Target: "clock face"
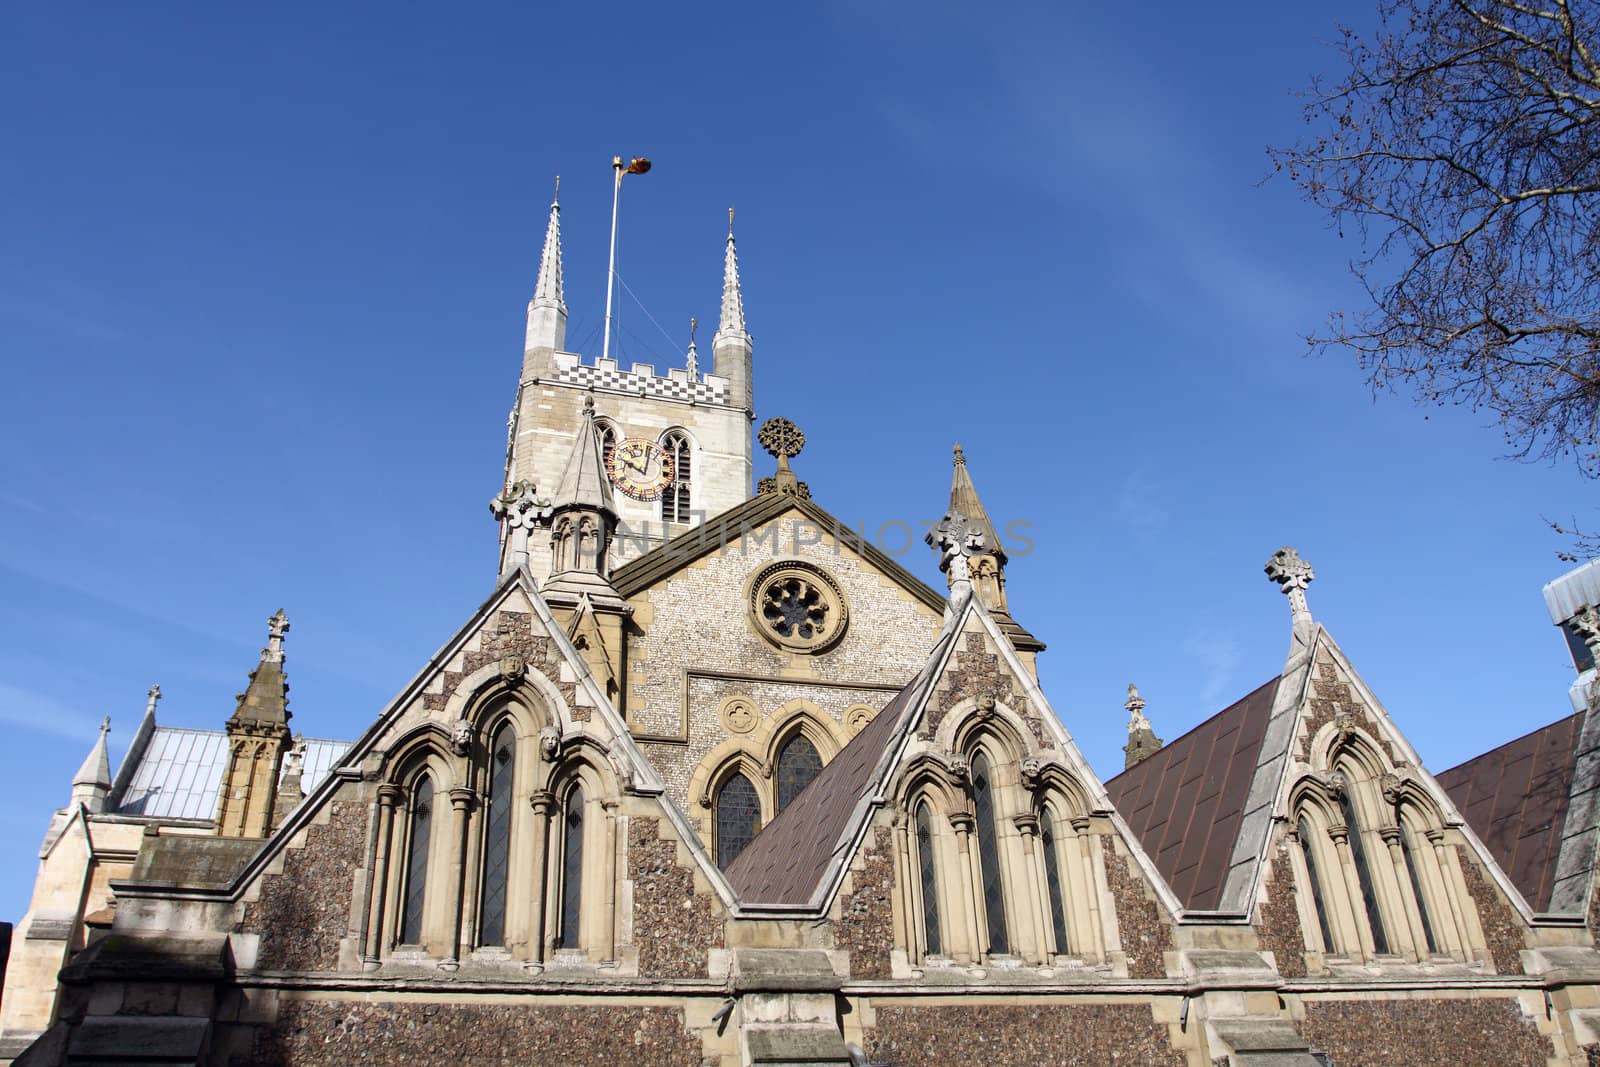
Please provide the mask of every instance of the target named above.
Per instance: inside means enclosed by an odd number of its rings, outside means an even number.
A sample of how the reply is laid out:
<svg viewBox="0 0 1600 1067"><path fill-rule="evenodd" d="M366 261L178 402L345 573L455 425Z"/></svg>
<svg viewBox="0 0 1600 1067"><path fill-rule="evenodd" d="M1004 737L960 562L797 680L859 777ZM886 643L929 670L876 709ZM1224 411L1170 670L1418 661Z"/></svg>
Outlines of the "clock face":
<svg viewBox="0 0 1600 1067"><path fill-rule="evenodd" d="M611 454L607 473L614 486L625 494L637 500L648 501L658 499L666 488L672 484L675 474L672 457L656 442L645 438L627 438L617 443Z"/></svg>

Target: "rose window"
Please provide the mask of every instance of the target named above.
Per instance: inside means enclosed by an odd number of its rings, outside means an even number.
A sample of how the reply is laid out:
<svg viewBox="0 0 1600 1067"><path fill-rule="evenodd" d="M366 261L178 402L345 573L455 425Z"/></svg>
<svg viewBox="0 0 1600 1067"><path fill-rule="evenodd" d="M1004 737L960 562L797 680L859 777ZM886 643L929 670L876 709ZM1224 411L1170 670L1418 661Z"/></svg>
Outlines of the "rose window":
<svg viewBox="0 0 1600 1067"><path fill-rule="evenodd" d="M821 569L799 562L788 562L769 566L755 576L750 587L752 621L762 636L781 647L796 651L817 652L831 646L842 636L847 618L845 603L837 583Z"/></svg>

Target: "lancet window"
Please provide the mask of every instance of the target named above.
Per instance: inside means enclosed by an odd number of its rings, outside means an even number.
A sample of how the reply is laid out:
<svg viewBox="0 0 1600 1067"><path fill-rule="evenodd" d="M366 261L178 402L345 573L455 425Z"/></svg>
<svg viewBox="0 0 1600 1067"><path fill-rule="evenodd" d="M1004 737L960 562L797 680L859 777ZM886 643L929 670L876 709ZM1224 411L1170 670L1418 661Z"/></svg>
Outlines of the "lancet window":
<svg viewBox="0 0 1600 1067"><path fill-rule="evenodd" d="M479 944L497 947L505 943L512 826L515 735L508 721L496 731L490 745L487 793L484 808L484 835L481 886Z"/></svg>
<svg viewBox="0 0 1600 1067"><path fill-rule="evenodd" d="M971 760L974 810L981 875L982 913L985 921L988 951L1003 954L1011 951L1007 928L1003 876L990 765L987 757L981 750Z"/></svg>
<svg viewBox="0 0 1600 1067"><path fill-rule="evenodd" d="M777 756L776 767L777 789L776 810L781 811L820 773L822 766L821 758L815 746L801 733L796 733L782 745Z"/></svg>
<svg viewBox="0 0 1600 1067"><path fill-rule="evenodd" d="M675 430L667 433L662 439L661 444L673 466L673 480L661 494L661 517L663 522L685 524L691 521L691 501L693 474L690 442L686 434Z"/></svg>
<svg viewBox="0 0 1600 1067"><path fill-rule="evenodd" d="M434 792L432 780L426 773L417 778L412 788L408 812L400 934L400 941L405 944L420 944L423 937L425 907L427 896L427 878L434 804Z"/></svg>
<svg viewBox="0 0 1600 1067"><path fill-rule="evenodd" d="M1050 915L1051 931L1054 938L1054 951L1060 955L1071 951L1066 920L1066 907L1060 871L1061 865L1057 850L1056 820L1052 805L1045 804L1039 810L1040 846L1045 874L1047 903Z"/></svg>
<svg viewBox="0 0 1600 1067"><path fill-rule="evenodd" d="M585 831L585 798L582 786L575 784L566 792L561 821L559 913L556 925L558 947L575 948L581 946Z"/></svg>
<svg viewBox="0 0 1600 1067"><path fill-rule="evenodd" d="M754 785L744 774L735 772L724 781L717 792L715 804L716 852L718 866L725 870L753 839L760 826L761 815L759 798Z"/></svg>
<svg viewBox="0 0 1600 1067"><path fill-rule="evenodd" d="M915 820L915 860L917 871L917 883L922 921L923 947L925 955L939 955L943 950L943 940L941 934L935 850L930 811L928 801L917 804Z"/></svg>

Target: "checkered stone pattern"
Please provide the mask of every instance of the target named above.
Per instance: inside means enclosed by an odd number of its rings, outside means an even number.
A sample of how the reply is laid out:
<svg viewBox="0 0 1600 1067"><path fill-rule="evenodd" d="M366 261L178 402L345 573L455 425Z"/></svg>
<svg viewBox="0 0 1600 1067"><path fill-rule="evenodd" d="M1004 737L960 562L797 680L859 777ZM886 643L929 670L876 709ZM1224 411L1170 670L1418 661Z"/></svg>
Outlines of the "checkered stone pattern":
<svg viewBox="0 0 1600 1067"><path fill-rule="evenodd" d="M674 400L721 404L726 402L726 388L724 384L677 377L664 378L650 374L642 374L612 366L598 367L581 365L560 369L557 376L560 382L586 387L619 390Z"/></svg>

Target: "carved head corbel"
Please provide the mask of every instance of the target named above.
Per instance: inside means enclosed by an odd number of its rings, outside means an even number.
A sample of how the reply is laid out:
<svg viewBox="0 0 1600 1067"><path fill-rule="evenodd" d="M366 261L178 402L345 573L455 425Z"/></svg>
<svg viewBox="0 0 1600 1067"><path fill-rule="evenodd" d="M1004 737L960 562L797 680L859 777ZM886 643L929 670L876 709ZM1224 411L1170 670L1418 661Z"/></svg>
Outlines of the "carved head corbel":
<svg viewBox="0 0 1600 1067"><path fill-rule="evenodd" d="M955 782L963 784L968 783L971 777L971 764L964 756L954 754L947 757L944 762L946 771Z"/></svg>
<svg viewBox="0 0 1600 1067"><path fill-rule="evenodd" d="M551 725L541 729L539 738L540 750L546 761L554 762L559 755L562 747L563 737L558 726Z"/></svg>
<svg viewBox="0 0 1600 1067"><path fill-rule="evenodd" d="M1022 760L1020 768L1020 776L1022 785L1029 790L1034 790L1039 787L1046 765L1045 761L1037 757L1027 757Z"/></svg>
<svg viewBox="0 0 1600 1067"><path fill-rule="evenodd" d="M470 754L474 732L471 723L463 719L455 722L452 728L450 743L452 751L458 756L464 757Z"/></svg>
<svg viewBox="0 0 1600 1067"><path fill-rule="evenodd" d="M502 657L499 662L500 679L507 684L519 682L526 672L526 661L522 655L515 653L511 653Z"/></svg>
<svg viewBox="0 0 1600 1067"><path fill-rule="evenodd" d="M985 693L978 697L976 708L976 719L986 722L994 717L996 713L996 700L992 694Z"/></svg>

